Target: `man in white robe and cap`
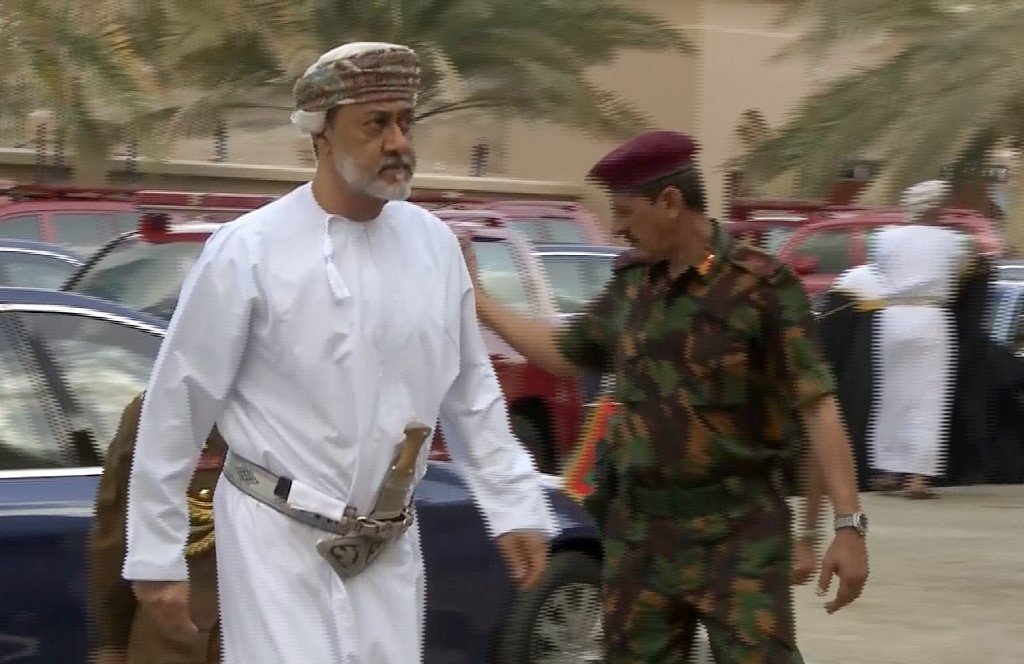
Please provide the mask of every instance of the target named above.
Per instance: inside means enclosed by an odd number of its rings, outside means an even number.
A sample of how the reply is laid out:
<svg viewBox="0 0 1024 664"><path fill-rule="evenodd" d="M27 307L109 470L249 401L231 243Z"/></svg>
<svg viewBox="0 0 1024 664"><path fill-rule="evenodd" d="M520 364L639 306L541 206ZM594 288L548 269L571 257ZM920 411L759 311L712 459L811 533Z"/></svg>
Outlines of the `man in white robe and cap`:
<svg viewBox="0 0 1024 664"><path fill-rule="evenodd" d="M956 329L951 307L956 296L960 276L972 254L969 239L941 222L941 211L948 198L949 186L941 181L925 181L906 190L901 201L911 223L879 232L872 250L872 267L879 281L884 309L879 313L875 353L878 387L869 434L872 467L890 474L907 476L906 495L912 498L932 497L928 479L942 476L956 373Z"/></svg>
<svg viewBox="0 0 1024 664"><path fill-rule="evenodd" d="M188 526L185 492L205 440L215 423L230 448L215 496L216 540L224 661L230 664L406 664L423 658L424 571L411 495L426 466L432 425L440 416L451 457L461 468L493 538L520 584L528 588L542 576L555 521L531 458L510 432L506 406L478 327L472 283L456 236L442 221L408 202L415 163L410 137L420 69L415 53L404 46L357 42L329 51L296 83L294 124L312 136L318 162L314 179L272 203L223 226L211 237L185 282L147 388L130 482L124 578L132 581L138 599L166 629L186 639L198 632L189 614L185 545Z"/></svg>

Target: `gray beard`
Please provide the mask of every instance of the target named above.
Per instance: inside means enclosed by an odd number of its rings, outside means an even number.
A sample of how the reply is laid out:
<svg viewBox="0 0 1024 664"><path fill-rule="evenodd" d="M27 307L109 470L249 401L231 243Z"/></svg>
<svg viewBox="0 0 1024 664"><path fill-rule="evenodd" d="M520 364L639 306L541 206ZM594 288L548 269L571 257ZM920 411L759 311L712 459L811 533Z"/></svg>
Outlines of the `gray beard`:
<svg viewBox="0 0 1024 664"><path fill-rule="evenodd" d="M344 155L336 153L333 156L333 164L338 175L344 180L355 190L379 200L390 201L405 201L412 195L412 185L411 180L389 184L377 178L367 180L361 177L359 172L354 163Z"/></svg>

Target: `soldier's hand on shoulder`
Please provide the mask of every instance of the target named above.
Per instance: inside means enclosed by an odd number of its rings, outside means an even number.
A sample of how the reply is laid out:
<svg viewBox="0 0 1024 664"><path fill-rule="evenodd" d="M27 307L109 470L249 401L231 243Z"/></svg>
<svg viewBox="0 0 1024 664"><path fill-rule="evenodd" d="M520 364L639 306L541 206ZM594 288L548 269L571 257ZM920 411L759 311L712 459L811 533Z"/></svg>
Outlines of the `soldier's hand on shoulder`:
<svg viewBox="0 0 1024 664"><path fill-rule="evenodd" d="M134 593L144 610L150 611L160 626L167 634L183 640L188 640L198 635L198 629L192 621L190 610L190 590L188 581L134 581L133 586Z"/></svg>
<svg viewBox="0 0 1024 664"><path fill-rule="evenodd" d="M479 288L478 277L478 268L476 256L473 247L473 239L471 234L467 233L460 233L458 237L461 249L474 287Z"/></svg>

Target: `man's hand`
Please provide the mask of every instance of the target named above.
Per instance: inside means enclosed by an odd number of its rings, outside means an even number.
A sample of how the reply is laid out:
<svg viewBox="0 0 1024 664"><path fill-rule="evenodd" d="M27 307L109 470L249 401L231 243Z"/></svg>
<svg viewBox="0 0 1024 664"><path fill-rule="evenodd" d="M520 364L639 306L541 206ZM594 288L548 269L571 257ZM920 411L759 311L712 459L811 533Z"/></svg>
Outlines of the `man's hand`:
<svg viewBox="0 0 1024 664"><path fill-rule="evenodd" d="M459 235L459 241L463 254L474 288L479 291L478 272L477 260L473 248L473 239L471 234L467 233L463 233Z"/></svg>
<svg viewBox="0 0 1024 664"><path fill-rule="evenodd" d="M498 537L496 541L500 552L509 567L512 578L518 583L521 589L528 590L532 588L540 581L546 569L549 553L549 546L547 540L541 532L524 530L508 532Z"/></svg>
<svg viewBox="0 0 1024 664"><path fill-rule="evenodd" d="M127 664L127 652L123 649L103 648L89 659L89 664Z"/></svg>
<svg viewBox="0 0 1024 664"><path fill-rule="evenodd" d="M189 598L189 583L185 581L137 581L132 584L135 595L144 610L150 611L163 630L168 634L182 640L189 640L199 633L191 618Z"/></svg>
<svg viewBox="0 0 1024 664"><path fill-rule="evenodd" d="M808 582L812 576L816 568L817 556L813 542L807 539L799 538L794 541L793 547L791 573L791 584L796 585L802 585Z"/></svg>
<svg viewBox="0 0 1024 664"><path fill-rule="evenodd" d="M868 564L865 538L855 531L848 529L844 529L839 531L825 555L819 579L817 593L819 597L826 595L831 584L833 573L839 577L839 588L835 599L825 605L826 611L831 614L846 606L860 596L868 576Z"/></svg>

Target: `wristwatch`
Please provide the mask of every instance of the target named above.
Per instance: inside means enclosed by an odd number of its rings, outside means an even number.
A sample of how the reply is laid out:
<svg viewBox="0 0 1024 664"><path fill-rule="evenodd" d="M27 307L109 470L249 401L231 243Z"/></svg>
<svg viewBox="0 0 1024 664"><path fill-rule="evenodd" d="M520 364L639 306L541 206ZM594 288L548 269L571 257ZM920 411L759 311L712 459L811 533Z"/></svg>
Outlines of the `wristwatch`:
<svg viewBox="0 0 1024 664"><path fill-rule="evenodd" d="M862 536L866 535L868 527L868 520L866 515L862 513L856 513L848 515L840 515L835 518L834 525L834 529L837 531L844 528L853 528Z"/></svg>

